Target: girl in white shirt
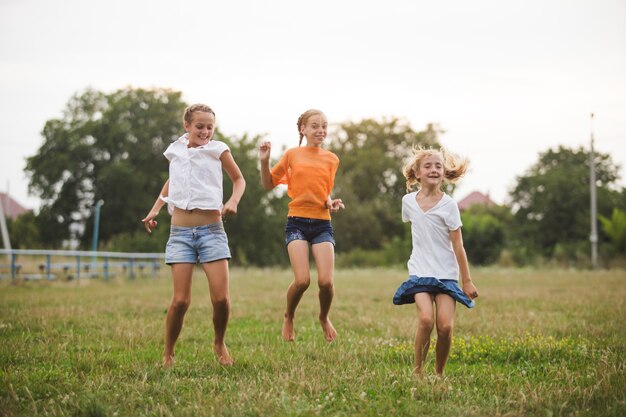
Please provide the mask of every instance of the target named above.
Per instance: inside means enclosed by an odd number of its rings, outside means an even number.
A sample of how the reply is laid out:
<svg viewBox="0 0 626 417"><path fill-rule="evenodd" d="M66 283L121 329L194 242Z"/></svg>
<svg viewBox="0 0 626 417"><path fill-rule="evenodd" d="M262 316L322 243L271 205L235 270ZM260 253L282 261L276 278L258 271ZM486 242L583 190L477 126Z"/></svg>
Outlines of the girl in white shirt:
<svg viewBox="0 0 626 417"><path fill-rule="evenodd" d="M472 281L462 238L460 213L456 202L442 191L443 180L454 183L467 172L467 161L441 150L419 148L414 150L414 157L404 169L408 193L415 185L419 189L404 196L402 202L402 218L404 222L411 222L412 242L412 252L408 263L409 279L402 284L395 293L393 301L395 305L415 303L418 310L418 324L415 341L414 370L417 375L422 375L422 367L429 348L431 333L435 324L437 329L436 357L435 366L437 374L442 375L449 353L452 339L453 319L456 300L470 308L474 306L474 299L479 295ZM462 279L463 291L458 286L459 272Z"/></svg>
<svg viewBox="0 0 626 417"><path fill-rule="evenodd" d="M214 339L214 350L221 365L232 365L233 361L224 341L230 310L228 261L231 257L222 221L223 217L236 214L238 204L245 190L245 181L226 143L212 140L215 127L215 114L210 107L202 104L194 104L186 109L183 118L184 127L187 133L171 144L163 154L170 161L169 178L161 189L161 194L146 217L142 221L149 234L157 225L155 219L165 202L172 217L170 235L166 248L166 263L172 266L174 294L167 313L165 343L162 362L165 368L174 365L174 347L181 330L185 314L190 304L192 279L195 264L199 262L207 277L213 309ZM233 192L227 202L223 204L222 168L233 182Z"/></svg>

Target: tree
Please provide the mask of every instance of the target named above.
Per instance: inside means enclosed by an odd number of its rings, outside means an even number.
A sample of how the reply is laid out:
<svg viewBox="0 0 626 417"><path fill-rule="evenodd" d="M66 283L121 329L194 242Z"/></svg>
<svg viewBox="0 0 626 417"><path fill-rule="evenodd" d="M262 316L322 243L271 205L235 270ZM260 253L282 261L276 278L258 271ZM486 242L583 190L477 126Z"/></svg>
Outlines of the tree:
<svg viewBox="0 0 626 417"><path fill-rule="evenodd" d="M556 149L551 149L539 155L539 161L530 168L524 175L517 178L517 185L510 194L512 202L513 216L513 233L518 246L517 250L530 256L534 254L547 257L553 256L557 247L561 256L566 252L571 259L588 243L590 227L589 153L581 147L576 150L561 146ZM606 216L610 214L619 195L613 188L618 176L619 167L612 162L609 155L597 153L595 158L597 186L598 213Z"/></svg>
<svg viewBox="0 0 626 417"><path fill-rule="evenodd" d="M31 211L29 211L20 215L14 219L7 218L7 226L12 248L15 249L26 249L35 247L39 247L40 235L36 215Z"/></svg>
<svg viewBox="0 0 626 417"><path fill-rule="evenodd" d="M603 232L609 237L612 250L615 254L626 255L626 213L618 208L614 208L610 218L600 215L599 218Z"/></svg>
<svg viewBox="0 0 626 417"><path fill-rule="evenodd" d="M507 244L507 226L510 222L511 215L508 207L498 206L490 206L474 204L461 213L463 224L462 232L464 244L470 263L478 265L485 265L497 262L503 249L505 249Z"/></svg>
<svg viewBox="0 0 626 417"><path fill-rule="evenodd" d="M341 211L333 217L333 223L338 239L337 251L348 251L354 248L371 249L381 249L386 242L390 242L394 237L406 235L401 219L401 200L405 192L405 182L402 172L402 168L412 154L412 147L417 145L430 146L438 146L437 136L441 131L435 125L428 125L424 132L415 132L406 121L395 118L380 120L366 119L356 123L348 122L341 124L336 131L331 133L329 149L339 157L340 163L333 194L343 199L348 210Z"/></svg>
<svg viewBox="0 0 626 417"><path fill-rule="evenodd" d="M105 201L101 212L100 235L102 241L107 241L113 236L141 228L139 220L151 205L167 177L167 162L162 153L168 144L181 133L181 115L186 105L181 100L181 93L165 89L150 90L126 88L107 95L90 89L70 99L61 119L48 120L43 130L44 142L35 155L27 159L26 171L30 177L29 189L43 201L39 217L46 220L47 233L43 229L41 237L43 246L58 246L66 239L79 239L82 247L89 247L93 226L94 202L101 200Z"/></svg>

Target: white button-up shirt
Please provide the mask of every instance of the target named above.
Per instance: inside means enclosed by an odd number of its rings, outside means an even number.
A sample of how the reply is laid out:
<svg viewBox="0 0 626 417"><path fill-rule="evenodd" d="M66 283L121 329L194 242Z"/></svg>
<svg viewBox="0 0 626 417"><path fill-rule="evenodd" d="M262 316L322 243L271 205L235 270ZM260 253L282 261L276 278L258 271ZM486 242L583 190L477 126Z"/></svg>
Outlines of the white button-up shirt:
<svg viewBox="0 0 626 417"><path fill-rule="evenodd" d="M221 210L223 203L223 181L222 166L220 158L222 153L229 150L228 146L223 142L212 140L205 145L197 147L188 147L188 134L185 134L170 145L164 153L165 157L170 161L169 172L169 195L162 198L168 205L168 210L171 214L174 206L186 210L196 209L213 210Z"/></svg>

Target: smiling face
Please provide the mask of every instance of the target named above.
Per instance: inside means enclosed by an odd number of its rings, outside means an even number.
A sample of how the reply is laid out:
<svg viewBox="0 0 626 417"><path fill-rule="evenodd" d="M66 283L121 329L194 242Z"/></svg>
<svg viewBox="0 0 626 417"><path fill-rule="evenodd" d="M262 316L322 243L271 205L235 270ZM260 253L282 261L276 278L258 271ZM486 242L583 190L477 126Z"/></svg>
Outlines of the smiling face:
<svg viewBox="0 0 626 417"><path fill-rule="evenodd" d="M437 153L433 153L425 156L420 162L418 167L415 168L415 176L422 187L436 187L440 186L444 178L444 164L443 157Z"/></svg>
<svg viewBox="0 0 626 417"><path fill-rule="evenodd" d="M307 138L307 146L312 146L317 147L321 146L322 142L326 138L327 134L328 123L324 114L320 113L316 113L307 118L303 124L300 129L301 134Z"/></svg>
<svg viewBox="0 0 626 417"><path fill-rule="evenodd" d="M191 122L185 121L184 125L185 129L188 133L189 147L199 147L208 144L213 135L215 127L215 117L213 113L201 111L194 111L192 114L192 118Z"/></svg>

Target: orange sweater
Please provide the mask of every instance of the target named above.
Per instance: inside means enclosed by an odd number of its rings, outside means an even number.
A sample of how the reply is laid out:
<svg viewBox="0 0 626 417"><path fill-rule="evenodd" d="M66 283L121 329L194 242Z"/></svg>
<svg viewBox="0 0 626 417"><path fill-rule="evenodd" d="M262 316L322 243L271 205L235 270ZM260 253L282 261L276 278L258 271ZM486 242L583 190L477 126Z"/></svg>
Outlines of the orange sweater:
<svg viewBox="0 0 626 417"><path fill-rule="evenodd" d="M272 168L271 172L273 185L288 184L288 194L292 201L288 205L289 209L288 216L294 216L317 219L330 220L330 210L325 206L334 184L335 175L339 164L339 158L331 152L317 147L304 146L287 150L278 163Z"/></svg>

